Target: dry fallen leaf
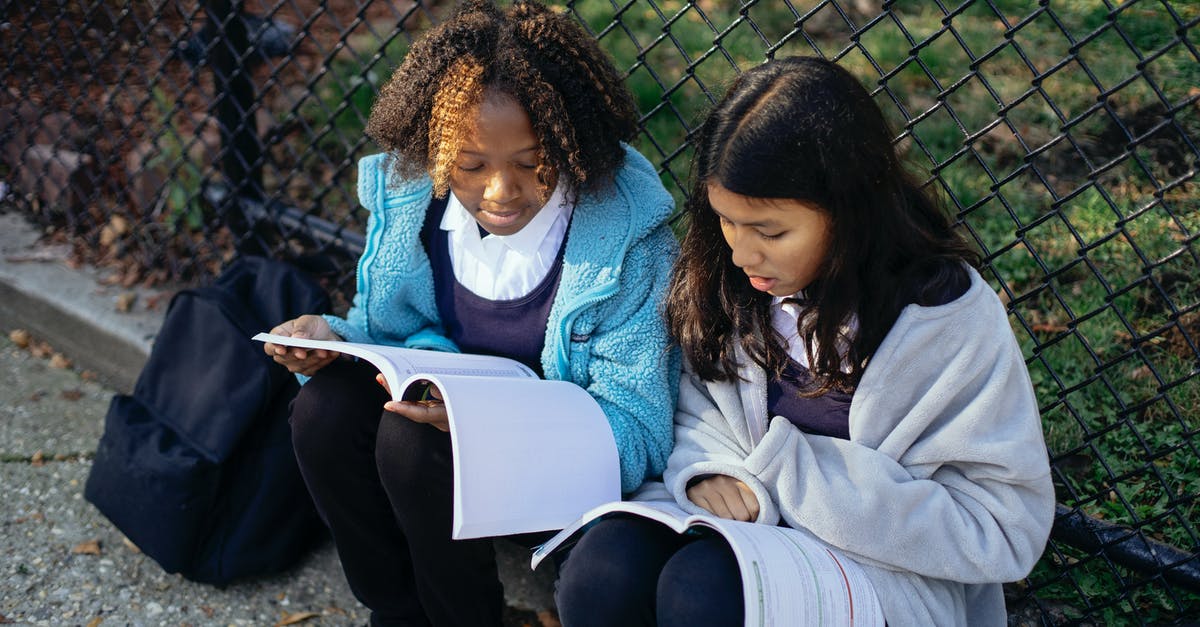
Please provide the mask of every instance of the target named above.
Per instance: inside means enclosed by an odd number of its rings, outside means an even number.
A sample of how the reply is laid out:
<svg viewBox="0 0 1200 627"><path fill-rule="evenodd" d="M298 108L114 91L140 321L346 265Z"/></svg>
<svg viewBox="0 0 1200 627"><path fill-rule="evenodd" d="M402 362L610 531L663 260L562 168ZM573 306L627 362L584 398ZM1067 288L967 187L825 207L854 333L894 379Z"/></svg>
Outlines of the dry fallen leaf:
<svg viewBox="0 0 1200 627"><path fill-rule="evenodd" d="M279 622L275 623L275 627L283 627L289 625L293 625L320 616L318 613L309 611L310 612L301 612L291 613L283 612L283 616Z"/></svg>
<svg viewBox="0 0 1200 627"><path fill-rule="evenodd" d="M70 389L68 390L63 390L61 393L61 397L65 400L72 401L76 401L80 400L83 396L83 392L78 389Z"/></svg>
<svg viewBox="0 0 1200 627"><path fill-rule="evenodd" d="M152 311L157 311L164 303L168 303L173 293L165 292L160 292L147 298L145 302L145 309Z"/></svg>
<svg viewBox="0 0 1200 627"><path fill-rule="evenodd" d="M66 369L72 367L72 361L64 355L56 352L50 357L50 366L57 369Z"/></svg>
<svg viewBox="0 0 1200 627"><path fill-rule="evenodd" d="M142 269L136 266L130 265L125 271L120 284L122 287L129 288L138 283L142 277Z"/></svg>
<svg viewBox="0 0 1200 627"><path fill-rule="evenodd" d="M28 349L33 356L40 358L46 358L53 354L53 348L48 343L41 341L31 340Z"/></svg>
<svg viewBox="0 0 1200 627"><path fill-rule="evenodd" d="M14 520L15 523L23 523L28 521L41 522L45 520L44 514L40 512L36 512L31 515L27 517L21 517Z"/></svg>
<svg viewBox="0 0 1200 627"><path fill-rule="evenodd" d="M537 612L537 617L542 627L562 627L562 624L556 612L549 610L542 610Z"/></svg>
<svg viewBox="0 0 1200 627"><path fill-rule="evenodd" d="M45 459L44 454L41 450L37 450L31 457L30 462L32 466L39 467L45 464Z"/></svg>
<svg viewBox="0 0 1200 627"><path fill-rule="evenodd" d="M16 622L11 620L5 616L1 614L0 615L0 624L13 624Z"/></svg>
<svg viewBox="0 0 1200 627"><path fill-rule="evenodd" d="M124 292L117 297L115 307L117 312L126 313L131 312L137 299L137 295L136 292Z"/></svg>
<svg viewBox="0 0 1200 627"><path fill-rule="evenodd" d="M87 623L86 627L98 627L102 621L102 617L97 616Z"/></svg>
<svg viewBox="0 0 1200 627"><path fill-rule="evenodd" d="M79 544L72 548L71 553L76 554L101 555L101 550L100 545L98 540L89 540Z"/></svg>
<svg viewBox="0 0 1200 627"><path fill-rule="evenodd" d="M125 536L122 540L125 547L135 553L141 553L140 548L134 543ZM211 617L212 613L211 607L206 610L209 617Z"/></svg>
<svg viewBox="0 0 1200 627"><path fill-rule="evenodd" d="M9 334L9 338L17 347L25 349L29 346L31 339L30 333L26 330L22 329L14 329Z"/></svg>
<svg viewBox="0 0 1200 627"><path fill-rule="evenodd" d="M117 235L123 235L130 231L129 221L125 217L118 215L113 215L110 219L109 226L111 226Z"/></svg>
<svg viewBox="0 0 1200 627"><path fill-rule="evenodd" d="M119 236L115 229L113 229L111 225L105 225L100 232L99 241L101 245L106 247L109 246L115 242Z"/></svg>

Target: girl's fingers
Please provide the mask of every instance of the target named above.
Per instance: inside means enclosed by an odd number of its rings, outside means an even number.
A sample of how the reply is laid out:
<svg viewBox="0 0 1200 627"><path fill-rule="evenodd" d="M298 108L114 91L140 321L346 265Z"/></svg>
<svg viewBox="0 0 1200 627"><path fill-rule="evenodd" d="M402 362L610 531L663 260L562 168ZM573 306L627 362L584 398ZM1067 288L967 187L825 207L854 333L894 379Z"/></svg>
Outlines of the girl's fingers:
<svg viewBox="0 0 1200 627"><path fill-rule="evenodd" d="M729 484L722 484L717 491L716 499L721 505L722 512L721 517L733 520L745 521L749 520L748 513L740 496L735 489L731 492Z"/></svg>
<svg viewBox="0 0 1200 627"><path fill-rule="evenodd" d="M721 518L743 521L754 521L758 514L758 502L752 491L742 482L727 476L714 476L698 483L687 490L687 495L694 503Z"/></svg>
<svg viewBox="0 0 1200 627"><path fill-rule="evenodd" d="M714 505L707 497L699 496L692 499L695 504L716 516L721 517L720 510L714 506Z"/></svg>
<svg viewBox="0 0 1200 627"><path fill-rule="evenodd" d="M733 517L726 501L720 493L716 491L709 491L700 497L700 501L696 501L696 504L718 517L728 519Z"/></svg>
<svg viewBox="0 0 1200 627"><path fill-rule="evenodd" d="M740 493L736 491L733 493L723 493L731 519L741 521L749 521L753 519Z"/></svg>
<svg viewBox="0 0 1200 627"><path fill-rule="evenodd" d="M752 521L756 520L760 511L758 500L751 489L742 482L738 482L738 488L741 500L745 507L748 515L747 521Z"/></svg>
<svg viewBox="0 0 1200 627"><path fill-rule="evenodd" d="M398 414L413 421L432 425L442 431L448 431L448 417L444 405L435 401L389 401L383 405L385 410Z"/></svg>

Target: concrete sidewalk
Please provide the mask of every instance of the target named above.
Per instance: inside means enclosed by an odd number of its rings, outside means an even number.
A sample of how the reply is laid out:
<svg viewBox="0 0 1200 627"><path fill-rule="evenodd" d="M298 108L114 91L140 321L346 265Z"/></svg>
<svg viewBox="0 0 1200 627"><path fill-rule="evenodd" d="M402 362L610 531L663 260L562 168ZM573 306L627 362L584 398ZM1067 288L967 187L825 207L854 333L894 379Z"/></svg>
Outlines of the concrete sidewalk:
<svg viewBox="0 0 1200 627"><path fill-rule="evenodd" d="M129 391L148 353L167 301L163 295L134 290L135 302L130 312L117 312L117 301L130 298L128 289L103 285L101 271L68 268L65 251L37 245L37 233L21 217L10 213L0 215L0 401L0 624L37 625L363 625L369 614L349 592L331 543L326 543L287 574L239 582L221 589L168 574L131 544L81 495L111 396L118 391ZM547 579L529 577L527 554L503 545L500 563L510 609L507 625L537 625L535 611L549 606ZM26 330L62 356L40 356L8 339L14 329ZM157 298L160 304L156 311L145 307ZM73 364L64 368L63 356Z"/></svg>

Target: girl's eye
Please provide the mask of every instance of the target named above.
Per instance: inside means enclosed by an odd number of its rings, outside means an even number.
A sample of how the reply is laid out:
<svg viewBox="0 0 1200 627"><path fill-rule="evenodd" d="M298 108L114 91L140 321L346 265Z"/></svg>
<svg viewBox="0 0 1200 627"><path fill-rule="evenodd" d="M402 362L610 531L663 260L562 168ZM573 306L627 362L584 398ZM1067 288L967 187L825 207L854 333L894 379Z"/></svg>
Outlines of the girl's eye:
<svg viewBox="0 0 1200 627"><path fill-rule="evenodd" d="M759 232L759 236L763 239L768 240L772 240L777 239L783 236L783 232L772 234L770 234Z"/></svg>
<svg viewBox="0 0 1200 627"><path fill-rule="evenodd" d="M536 170L537 166L536 162L533 164L517 163L518 167L527 170Z"/></svg>
<svg viewBox="0 0 1200 627"><path fill-rule="evenodd" d="M461 170L467 172L476 172L482 169L483 165L482 164L470 165L464 165L460 164L456 166Z"/></svg>

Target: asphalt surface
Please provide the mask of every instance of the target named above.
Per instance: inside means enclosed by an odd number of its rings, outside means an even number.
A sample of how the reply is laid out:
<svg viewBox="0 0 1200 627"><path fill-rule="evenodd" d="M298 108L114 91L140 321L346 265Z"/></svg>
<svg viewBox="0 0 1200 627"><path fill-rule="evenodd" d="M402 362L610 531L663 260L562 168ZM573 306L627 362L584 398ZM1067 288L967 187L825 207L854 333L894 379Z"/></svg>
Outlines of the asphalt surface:
<svg viewBox="0 0 1200 627"><path fill-rule="evenodd" d="M363 625L369 614L349 592L330 542L305 557L293 570L268 577L236 582L224 588L189 581L178 575L166 573L133 545L83 497L83 489L111 396L129 390L151 346L167 300L160 294L107 285L102 270L68 267L65 251L37 244L38 235L19 216L0 212L0 490L0 624L37 625ZM507 619L509 625L538 625L535 612L550 606L548 573L528 574L528 555L512 545L502 545L501 570L510 607Z"/></svg>

